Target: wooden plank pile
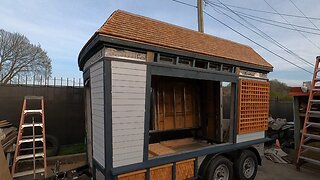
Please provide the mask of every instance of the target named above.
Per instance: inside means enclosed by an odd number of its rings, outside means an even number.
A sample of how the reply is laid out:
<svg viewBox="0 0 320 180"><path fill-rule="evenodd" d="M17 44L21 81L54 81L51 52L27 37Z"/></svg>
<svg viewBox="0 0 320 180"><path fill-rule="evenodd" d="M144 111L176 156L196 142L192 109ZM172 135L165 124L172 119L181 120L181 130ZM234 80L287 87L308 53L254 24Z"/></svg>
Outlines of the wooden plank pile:
<svg viewBox="0 0 320 180"><path fill-rule="evenodd" d="M11 123L6 120L0 120L0 141L4 152L14 152L13 145L16 141L17 135L17 128L15 127L13 127L12 123Z"/></svg>

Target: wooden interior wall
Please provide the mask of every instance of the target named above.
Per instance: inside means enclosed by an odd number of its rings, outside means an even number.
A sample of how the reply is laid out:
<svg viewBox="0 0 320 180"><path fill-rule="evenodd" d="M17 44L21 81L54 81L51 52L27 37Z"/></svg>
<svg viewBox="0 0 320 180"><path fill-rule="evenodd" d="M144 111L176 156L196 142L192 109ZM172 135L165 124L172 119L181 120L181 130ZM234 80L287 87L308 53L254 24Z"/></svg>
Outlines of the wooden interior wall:
<svg viewBox="0 0 320 180"><path fill-rule="evenodd" d="M268 126L269 104L269 98L270 86L269 82L263 81L258 81L241 79L239 82L239 90L238 119L238 134L252 133L254 132L263 131L267 130Z"/></svg>
<svg viewBox="0 0 320 180"><path fill-rule="evenodd" d="M205 81L203 84L203 88L204 92L202 94L201 92L202 98L202 102L203 102L202 106L204 107L202 110L202 116L207 126L203 127L206 129L206 135L205 135L207 139L217 142L220 142L220 136L221 128L220 121L221 123L220 104L220 82L216 81Z"/></svg>
<svg viewBox="0 0 320 180"><path fill-rule="evenodd" d="M153 124L153 130L167 130L187 128L194 128L199 127L199 113L197 105L197 100L196 87L194 81L188 81L179 79L171 78L166 78L154 77L152 81L153 83L153 96L154 102L153 106L154 116L153 116L155 120Z"/></svg>

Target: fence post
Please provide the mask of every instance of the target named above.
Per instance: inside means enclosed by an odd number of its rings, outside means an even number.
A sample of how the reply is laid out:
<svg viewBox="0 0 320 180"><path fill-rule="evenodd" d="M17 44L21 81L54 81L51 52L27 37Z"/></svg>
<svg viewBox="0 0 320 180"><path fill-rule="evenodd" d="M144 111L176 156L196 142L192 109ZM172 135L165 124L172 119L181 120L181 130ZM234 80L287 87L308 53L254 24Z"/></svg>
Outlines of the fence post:
<svg viewBox="0 0 320 180"><path fill-rule="evenodd" d="M73 87L75 87L75 78L73 78Z"/></svg>
<svg viewBox="0 0 320 180"><path fill-rule="evenodd" d="M40 77L40 85L42 85L42 74Z"/></svg>
<svg viewBox="0 0 320 180"><path fill-rule="evenodd" d="M79 88L81 83L81 78L79 78Z"/></svg>
<svg viewBox="0 0 320 180"><path fill-rule="evenodd" d="M19 84L20 80L19 82L20 76L18 73L18 82L17 82L19 86Z"/></svg>
<svg viewBox="0 0 320 180"><path fill-rule="evenodd" d="M54 88L56 84L56 77L54 77Z"/></svg>
<svg viewBox="0 0 320 180"><path fill-rule="evenodd" d="M66 84L68 87L68 83L69 79L67 77L67 84Z"/></svg>
<svg viewBox="0 0 320 180"><path fill-rule="evenodd" d="M25 84L27 85L28 78L26 74L26 83Z"/></svg>
<svg viewBox="0 0 320 180"><path fill-rule="evenodd" d="M63 84L63 80L61 76L61 88Z"/></svg>

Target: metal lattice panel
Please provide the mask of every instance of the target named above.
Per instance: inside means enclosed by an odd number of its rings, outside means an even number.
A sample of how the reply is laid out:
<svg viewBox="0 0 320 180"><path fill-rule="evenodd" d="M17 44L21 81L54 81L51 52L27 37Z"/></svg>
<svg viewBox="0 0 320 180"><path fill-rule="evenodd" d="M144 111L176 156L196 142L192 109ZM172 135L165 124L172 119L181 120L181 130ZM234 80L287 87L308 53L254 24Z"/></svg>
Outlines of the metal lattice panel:
<svg viewBox="0 0 320 180"><path fill-rule="evenodd" d="M268 126L269 102L269 93L270 89L269 86L269 82L259 81L247 80L243 79L239 81L239 92L238 127L238 133L241 134L267 130Z"/></svg>

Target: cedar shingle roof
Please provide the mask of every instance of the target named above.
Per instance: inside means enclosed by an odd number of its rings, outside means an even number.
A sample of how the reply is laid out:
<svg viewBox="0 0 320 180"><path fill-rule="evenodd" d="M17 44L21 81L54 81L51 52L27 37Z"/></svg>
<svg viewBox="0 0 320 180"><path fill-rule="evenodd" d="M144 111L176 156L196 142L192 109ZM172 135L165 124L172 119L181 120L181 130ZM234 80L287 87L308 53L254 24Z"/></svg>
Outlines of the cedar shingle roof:
<svg viewBox="0 0 320 180"><path fill-rule="evenodd" d="M268 68L272 68L272 66L249 46L244 45L220 38L181 27L156 20L122 11L117 9L109 18L97 32L98 34L121 38L126 40L138 42L146 44L159 46L167 48L171 48L212 56L225 58L250 64L252 64Z"/></svg>

